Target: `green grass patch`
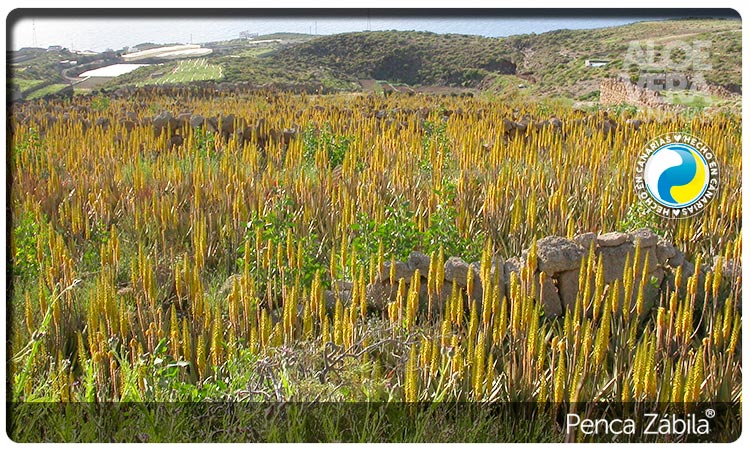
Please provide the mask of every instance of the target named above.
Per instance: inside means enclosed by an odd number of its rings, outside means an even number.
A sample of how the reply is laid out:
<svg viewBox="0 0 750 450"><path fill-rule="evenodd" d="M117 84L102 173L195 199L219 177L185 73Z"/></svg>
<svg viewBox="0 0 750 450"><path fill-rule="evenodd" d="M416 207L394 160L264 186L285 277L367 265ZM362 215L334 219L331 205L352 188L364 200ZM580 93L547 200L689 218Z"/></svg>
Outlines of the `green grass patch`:
<svg viewBox="0 0 750 450"><path fill-rule="evenodd" d="M673 105L682 105L697 108L704 108L720 102L721 99L706 93L693 91L686 91L664 91L663 93L666 100Z"/></svg>
<svg viewBox="0 0 750 450"><path fill-rule="evenodd" d="M13 78L9 81L11 81L11 85L18 86L21 92L24 92L35 87L44 82L44 80L32 80Z"/></svg>
<svg viewBox="0 0 750 450"><path fill-rule="evenodd" d="M54 94L58 92L68 86L67 84L59 83L55 84L52 84L33 92L29 95L28 99L36 99L44 97L48 95Z"/></svg>
<svg viewBox="0 0 750 450"><path fill-rule="evenodd" d="M239 57L255 57L263 55L271 52L277 48L271 44L267 46L260 46L246 49L236 55L232 56Z"/></svg>
<svg viewBox="0 0 750 450"><path fill-rule="evenodd" d="M164 74L157 78L147 78L135 83L138 86L153 84L177 84L220 79L223 75L221 66L209 63L205 58L190 60L183 60L171 65L162 66ZM152 74L160 70L156 69L155 71L151 71Z"/></svg>

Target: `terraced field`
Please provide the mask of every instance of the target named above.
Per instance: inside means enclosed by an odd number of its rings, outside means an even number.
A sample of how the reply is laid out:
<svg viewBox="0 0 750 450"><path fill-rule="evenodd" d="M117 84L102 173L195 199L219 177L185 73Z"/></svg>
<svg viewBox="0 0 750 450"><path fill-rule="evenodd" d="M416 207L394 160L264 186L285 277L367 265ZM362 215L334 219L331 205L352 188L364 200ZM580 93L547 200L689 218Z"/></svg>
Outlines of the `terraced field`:
<svg viewBox="0 0 750 450"><path fill-rule="evenodd" d="M208 63L206 59L186 59L169 66L162 76L140 83L138 85L149 84L171 84L188 83L198 81L217 80L222 78L222 71L221 66Z"/></svg>

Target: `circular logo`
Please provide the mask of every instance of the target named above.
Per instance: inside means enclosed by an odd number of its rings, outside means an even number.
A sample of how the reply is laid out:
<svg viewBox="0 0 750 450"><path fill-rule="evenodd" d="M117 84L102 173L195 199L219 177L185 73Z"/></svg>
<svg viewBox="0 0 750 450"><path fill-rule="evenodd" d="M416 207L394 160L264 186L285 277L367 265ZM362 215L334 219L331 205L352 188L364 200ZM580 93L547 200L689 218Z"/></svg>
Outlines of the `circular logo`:
<svg viewBox="0 0 750 450"><path fill-rule="evenodd" d="M649 141L637 162L635 173L635 185L638 198L658 214L670 218L682 218L694 215L703 210L711 199L717 195L719 183L719 167L713 152L701 139L686 133L677 132L663 135Z"/></svg>

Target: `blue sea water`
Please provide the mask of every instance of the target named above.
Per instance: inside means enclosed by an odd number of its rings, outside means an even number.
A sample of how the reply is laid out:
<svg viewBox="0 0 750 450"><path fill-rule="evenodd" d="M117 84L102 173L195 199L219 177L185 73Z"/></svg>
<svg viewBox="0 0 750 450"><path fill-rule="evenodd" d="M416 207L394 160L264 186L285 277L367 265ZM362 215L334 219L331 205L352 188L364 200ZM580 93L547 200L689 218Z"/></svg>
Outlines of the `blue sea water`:
<svg viewBox="0 0 750 450"><path fill-rule="evenodd" d="M129 17L125 18L39 17L25 17L13 24L10 48L61 46L76 50L103 51L107 49L119 49L147 42L158 43L199 43L239 38L239 33L245 31L262 34L277 32L290 32L322 35L369 30L411 30L478 35L494 37L543 32L560 29L585 29L615 26L642 20L653 20L659 17L514 17L490 16L452 17L448 16L432 17L396 17L368 16L364 11L359 15L344 17L306 17L302 16L284 17L252 17L232 18L210 17L170 18Z"/></svg>

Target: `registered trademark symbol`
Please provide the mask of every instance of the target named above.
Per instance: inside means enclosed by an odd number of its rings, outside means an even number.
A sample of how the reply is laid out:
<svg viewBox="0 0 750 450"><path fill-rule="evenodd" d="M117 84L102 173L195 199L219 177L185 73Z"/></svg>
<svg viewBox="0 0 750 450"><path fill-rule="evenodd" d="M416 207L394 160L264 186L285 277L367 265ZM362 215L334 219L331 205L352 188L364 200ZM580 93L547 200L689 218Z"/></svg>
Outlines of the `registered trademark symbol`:
<svg viewBox="0 0 750 450"><path fill-rule="evenodd" d="M707 418L711 418L715 417L716 413L714 409L713 409L710 408L705 411L705 415Z"/></svg>

